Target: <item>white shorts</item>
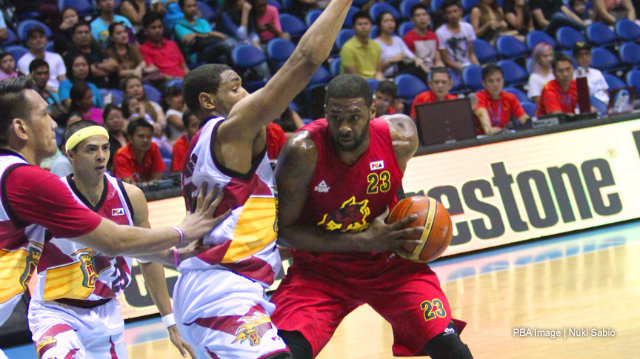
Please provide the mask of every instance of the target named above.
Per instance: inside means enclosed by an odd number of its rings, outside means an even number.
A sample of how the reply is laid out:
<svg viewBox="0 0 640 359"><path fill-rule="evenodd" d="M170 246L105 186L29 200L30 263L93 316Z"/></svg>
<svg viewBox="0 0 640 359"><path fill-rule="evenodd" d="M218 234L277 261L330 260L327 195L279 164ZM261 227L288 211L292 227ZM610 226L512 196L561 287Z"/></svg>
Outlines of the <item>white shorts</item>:
<svg viewBox="0 0 640 359"><path fill-rule="evenodd" d="M71 353L71 357L78 359L110 359L114 358L127 359L128 355L123 336L124 322L121 316L120 304L117 299L113 299L108 302L95 308L87 309L49 301L45 302L31 301L28 314L29 325L39 358L43 359L64 358Z"/></svg>
<svg viewBox="0 0 640 359"><path fill-rule="evenodd" d="M0 359L8 359L8 358L0 348Z"/></svg>
<svg viewBox="0 0 640 359"><path fill-rule="evenodd" d="M202 271L189 271L181 275L175 285L173 294L175 318L181 335L197 350L198 358L241 359L259 359L289 349L277 333L277 329L269 317L276 307L265 299L263 285L227 270L204 270Z"/></svg>

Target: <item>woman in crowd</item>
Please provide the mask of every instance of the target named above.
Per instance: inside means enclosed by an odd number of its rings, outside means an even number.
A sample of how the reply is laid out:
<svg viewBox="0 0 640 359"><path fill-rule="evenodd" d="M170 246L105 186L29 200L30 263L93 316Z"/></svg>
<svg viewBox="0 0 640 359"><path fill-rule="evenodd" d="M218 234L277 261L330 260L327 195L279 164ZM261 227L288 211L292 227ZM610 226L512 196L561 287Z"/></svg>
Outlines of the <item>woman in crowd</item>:
<svg viewBox="0 0 640 359"><path fill-rule="evenodd" d="M470 16L470 21L473 27L477 37L486 41L495 46L497 38L502 35L517 35L517 32L512 30L508 30L508 25L505 19L503 11L498 5L497 0L479 0L477 5L473 7ZM518 36L523 42L525 37Z"/></svg>
<svg viewBox="0 0 640 359"><path fill-rule="evenodd" d="M593 4L596 12L596 20L604 23L608 25L614 25L617 20L622 19L628 19L632 21L636 21L636 16L635 9L631 0L593 0Z"/></svg>
<svg viewBox="0 0 640 359"><path fill-rule="evenodd" d="M163 99L165 103L165 108L167 109L165 116L167 120L168 136L169 140L173 142L185 134L185 130L183 120L183 113L186 109L181 87L177 86L167 86L163 92Z"/></svg>
<svg viewBox="0 0 640 359"><path fill-rule="evenodd" d="M122 110L117 105L109 104L105 106L103 113L103 119L104 125L109 134L110 153L111 155L107 167L110 172L112 172L113 159L118 149L127 145L127 140L124 129L126 128L126 122L123 117Z"/></svg>
<svg viewBox="0 0 640 359"><path fill-rule="evenodd" d="M143 57L138 48L138 46L130 43L129 34L125 26L122 22L114 22L109 27L109 44L105 52L109 57L115 60L118 64L118 74L119 78L124 78L130 75L134 75L140 78L144 79L148 77L150 80L154 80L154 74L159 75L158 68L154 65L147 65Z"/></svg>
<svg viewBox="0 0 640 359"><path fill-rule="evenodd" d="M16 67L15 60L12 54L7 52L2 52L0 55L0 81L12 78L18 77L18 73Z"/></svg>
<svg viewBox="0 0 640 359"><path fill-rule="evenodd" d="M227 0L224 4L223 10L220 15L222 30L229 36L233 37L237 42L244 43L251 43L259 47L259 37L256 32L255 17L251 10L252 10L252 4L247 0Z"/></svg>
<svg viewBox="0 0 640 359"><path fill-rule="evenodd" d="M504 0L503 7L504 9L505 19L508 25L508 29L516 31L518 34L520 39L524 41L528 32L533 31L534 27L533 19L528 1L524 0Z"/></svg>
<svg viewBox="0 0 640 359"><path fill-rule="evenodd" d="M60 82L58 94L60 100L65 106L70 107L71 103L70 94L71 89L74 85L81 84L86 84L91 89L95 106L100 107L104 107L103 100L96 85L86 80L90 77L90 67L86 55L78 53L70 59L70 63L67 63L67 78Z"/></svg>
<svg viewBox="0 0 640 359"><path fill-rule="evenodd" d="M102 125L103 123L103 112L100 108L96 107L95 108L92 90L86 83L80 83L73 85L70 91L70 97L71 101L70 112L77 112L81 115L83 119L92 121Z"/></svg>
<svg viewBox="0 0 640 359"><path fill-rule="evenodd" d="M274 38L282 38L290 40L290 36L287 32L283 32L280 22L278 9L274 6L268 4L266 0L253 0L253 10L255 14L256 24L256 28L261 42L265 44L270 40Z"/></svg>
<svg viewBox="0 0 640 359"><path fill-rule="evenodd" d="M421 68L422 60L414 55L401 38L395 34L396 26L396 22L391 12L385 10L377 17L377 26L379 33L375 40L381 46L381 58L383 74L387 78L391 78L400 73L410 73L415 75L422 79L427 79L427 74Z"/></svg>
<svg viewBox="0 0 640 359"><path fill-rule="evenodd" d="M70 7L65 7L62 11L61 15L62 17L62 22L61 22L57 32L55 32L54 37L54 51L64 57L69 50L74 48L74 45L72 41L72 30L74 25L79 22L79 18L77 12L74 8Z"/></svg>
<svg viewBox="0 0 640 359"><path fill-rule="evenodd" d="M549 44L542 42L536 45L532 51L531 66L531 74L528 81L528 97L538 103L544 85L549 81L555 79L552 69L552 62L554 54L553 51L553 47Z"/></svg>
<svg viewBox="0 0 640 359"><path fill-rule="evenodd" d="M137 33L142 27L142 17L147 13L146 0L124 0L120 6L120 13L128 19L134 27Z"/></svg>

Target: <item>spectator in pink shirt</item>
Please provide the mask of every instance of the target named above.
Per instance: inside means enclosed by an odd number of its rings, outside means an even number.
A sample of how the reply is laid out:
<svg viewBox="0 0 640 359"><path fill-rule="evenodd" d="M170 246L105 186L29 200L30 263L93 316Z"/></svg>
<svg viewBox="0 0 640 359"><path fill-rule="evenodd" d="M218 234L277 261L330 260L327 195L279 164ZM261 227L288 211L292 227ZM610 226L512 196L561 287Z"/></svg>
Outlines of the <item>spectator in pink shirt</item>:
<svg viewBox="0 0 640 359"><path fill-rule="evenodd" d="M274 38L278 37L290 40L290 35L282 30L279 18L279 13L276 7L267 4L267 0L253 0L253 8L256 20L257 30L261 42L265 43Z"/></svg>
<svg viewBox="0 0 640 359"><path fill-rule="evenodd" d="M78 111L83 119L92 121L101 125L103 124L103 120L102 116L103 114L102 110L94 105L94 97L91 88L85 83L80 83L73 85L70 92L71 104L70 112Z"/></svg>

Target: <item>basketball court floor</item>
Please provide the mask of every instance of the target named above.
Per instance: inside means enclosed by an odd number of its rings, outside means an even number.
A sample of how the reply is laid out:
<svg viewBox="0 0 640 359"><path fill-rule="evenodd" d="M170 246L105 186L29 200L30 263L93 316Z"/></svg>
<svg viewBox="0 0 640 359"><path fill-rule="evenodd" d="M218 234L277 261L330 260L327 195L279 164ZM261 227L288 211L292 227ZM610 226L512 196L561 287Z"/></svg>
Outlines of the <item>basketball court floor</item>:
<svg viewBox="0 0 640 359"><path fill-rule="evenodd" d="M450 301L454 316L469 322L461 337L468 344L475 358L508 359L593 358L640 358L640 308L640 221L629 223L438 261L432 265L439 277ZM393 339L390 326L370 308L365 306L348 315L318 359L392 359L391 347ZM147 359L180 358L179 353L171 344L158 317L127 324L125 336L131 359ZM6 349L6 354L12 359L36 358L32 344Z"/></svg>

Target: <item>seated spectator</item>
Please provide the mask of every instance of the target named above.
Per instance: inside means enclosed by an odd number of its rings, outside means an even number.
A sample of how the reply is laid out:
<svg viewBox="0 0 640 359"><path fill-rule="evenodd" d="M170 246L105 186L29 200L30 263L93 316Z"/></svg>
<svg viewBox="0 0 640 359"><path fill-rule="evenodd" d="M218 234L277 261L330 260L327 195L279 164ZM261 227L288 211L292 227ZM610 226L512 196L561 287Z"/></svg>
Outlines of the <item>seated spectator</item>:
<svg viewBox="0 0 640 359"><path fill-rule="evenodd" d="M617 20L622 19L628 19L632 21L636 21L636 16L635 9L631 0L593 0L593 4L596 12L596 20L604 23L608 25L614 25Z"/></svg>
<svg viewBox="0 0 640 359"><path fill-rule="evenodd" d="M421 78L426 78L426 74L422 69L422 60L414 55L399 36L395 35L396 25L395 17L388 11L383 11L377 19L377 24L379 35L375 40L380 46L381 50L381 66L383 74L386 78L392 78L399 73L409 73Z"/></svg>
<svg viewBox="0 0 640 359"><path fill-rule="evenodd" d="M372 23L371 19L366 11L359 11L353 15L353 28L355 31L355 36L353 37L344 44L340 52L341 66L341 73L355 73L367 78L374 78L378 80L385 80L382 72L381 49L379 44L375 41L369 38L372 27Z"/></svg>
<svg viewBox="0 0 640 359"><path fill-rule="evenodd" d="M36 84L36 90L49 105L49 112L52 118L58 123L64 118L66 118L67 113L67 109L60 101L57 94L49 90L47 86L47 82L49 78L49 65L45 60L36 58L30 63L29 68L30 75Z"/></svg>
<svg viewBox="0 0 640 359"><path fill-rule="evenodd" d="M64 138L63 136L63 141L58 147L58 151L53 157L50 167L50 172L58 177L65 177L73 173L73 170L70 162L66 154ZM76 122L83 121L83 118L76 112L72 112L67 115L65 123L64 128L67 128Z"/></svg>
<svg viewBox="0 0 640 359"><path fill-rule="evenodd" d="M186 110L183 114L181 120L183 122L183 126L186 130L186 133L176 141L173 147L171 166L170 172L178 172L182 171L187 155L190 141L200 128L200 120L190 110Z"/></svg>
<svg viewBox="0 0 640 359"><path fill-rule="evenodd" d="M162 179L166 166L163 160L157 145L152 142L153 130L153 126L143 119L139 118L130 122L127 128L128 137L130 142L126 146L119 149L116 153L113 163L115 176L128 183L138 184L146 182L156 181Z"/></svg>
<svg viewBox="0 0 640 359"><path fill-rule="evenodd" d="M125 125L126 123L123 117L121 108L113 104L107 104L103 110L103 123L109 134L110 154L110 159L107 166L108 170L113 174L113 159L117 150L127 145L127 140L124 131Z"/></svg>
<svg viewBox="0 0 640 359"><path fill-rule="evenodd" d="M430 73L428 83L430 90L417 95L413 101L411 106L410 115L413 119L417 118L415 107L420 104L448 100L457 98L457 96L449 93L449 92L453 86L451 75L448 69L444 67L434 67Z"/></svg>
<svg viewBox="0 0 640 359"><path fill-rule="evenodd" d="M147 11L147 6L145 0L124 0L121 4L119 10L121 14L127 18L134 27L137 32L142 28L142 20Z"/></svg>
<svg viewBox="0 0 640 359"><path fill-rule="evenodd" d="M30 13L38 13L38 19L44 22L50 29L54 29L56 27L59 20L58 1L54 0L11 0L7 1L2 1L2 5L3 9L6 9L10 3L14 7L13 16L19 19L31 17Z"/></svg>
<svg viewBox="0 0 640 359"><path fill-rule="evenodd" d="M414 53L417 58L421 59L422 63L420 65L425 73L429 73L432 67L439 67L444 66L439 50L438 39L435 33L429 30L430 23L431 21L427 6L421 2L412 7L411 12L411 20L414 25L414 29L410 30L404 35L403 39L410 51Z"/></svg>
<svg viewBox="0 0 640 359"><path fill-rule="evenodd" d="M104 107L103 100L96 85L88 81L90 77L90 67L87 59L85 55L80 53L78 53L69 58L67 70L68 78L62 81L59 88L59 99L68 109L71 105L70 92L73 85L83 83L87 84L92 91L94 104L98 107Z"/></svg>
<svg viewBox="0 0 640 359"><path fill-rule="evenodd" d="M105 52L109 58L114 59L118 65L118 78L124 78L130 75L134 75L143 79L152 81L160 78L160 74L158 68L154 65L147 65L137 45L131 44L129 40L129 36L128 32L123 24L116 22L109 25L109 44Z"/></svg>
<svg viewBox="0 0 640 359"><path fill-rule="evenodd" d="M196 17L199 13L196 0L179 0L180 7L184 14L184 18L177 21L174 27L174 31L190 63L201 62L230 64L231 49L234 45L230 42L226 41L227 36L223 33L213 30L210 24L204 19Z"/></svg>
<svg viewBox="0 0 640 359"><path fill-rule="evenodd" d="M529 117L523 109L515 95L504 91L504 79L501 67L494 64L490 64L483 67L482 74L484 90L476 92L477 104L474 109L474 113L479 121L482 133L490 135L498 133L507 128L512 119L516 119L521 125L529 121Z"/></svg>
<svg viewBox="0 0 640 359"><path fill-rule="evenodd" d="M374 92L374 103L376 111L376 116L380 116L390 114L394 114L398 112L396 108L398 106L396 102L397 98L397 88L396 84L392 81L387 80L379 83Z"/></svg>
<svg viewBox="0 0 640 359"><path fill-rule="evenodd" d="M584 30L588 24L581 19L581 18L565 5L564 0L531 0L530 3L534 20L534 25L537 30L542 30L554 38L557 30L558 29L563 26L568 26L580 31Z"/></svg>
<svg viewBox="0 0 640 359"><path fill-rule="evenodd" d="M184 78L185 74L189 71L184 58L178 46L174 41L162 38L164 29L161 15L156 12L148 12L143 19L143 24L147 38L147 40L140 46L140 50L147 64L153 64L158 68L162 76L164 81L176 78Z"/></svg>
<svg viewBox="0 0 640 359"><path fill-rule="evenodd" d="M265 43L274 38L282 38L290 40L290 35L282 30L279 18L279 13L276 7L267 4L267 0L252 0L253 10L255 15L256 27L261 42Z"/></svg>
<svg viewBox="0 0 640 359"><path fill-rule="evenodd" d="M109 27L112 23L117 22L123 23L129 30L132 34L136 34L133 26L126 17L114 14L115 8L115 0L97 0L97 8L99 12L99 16L94 19L91 23L91 33L93 37L103 49L107 47L109 43Z"/></svg>
<svg viewBox="0 0 640 359"><path fill-rule="evenodd" d="M575 114L577 102L577 87L575 79L573 78L574 70L572 59L566 55L561 53L556 55L552 63L555 79L548 82L544 87L541 94L540 99L536 113L536 116L541 116L553 114L566 114L571 115Z"/></svg>
<svg viewBox="0 0 640 359"><path fill-rule="evenodd" d="M255 15L251 12L252 6L248 0L232 0L224 2L222 13L220 15L222 30L229 36L238 42L247 43L251 43L259 47L260 40L258 35L256 32Z"/></svg>
<svg viewBox="0 0 640 359"><path fill-rule="evenodd" d="M436 31L438 38L440 54L445 65L461 74L462 69L471 64L479 65L479 63L473 49L473 41L476 37L473 26L467 22L461 21L462 9L457 0L448 0L443 3L441 8L447 23L439 27Z"/></svg>
<svg viewBox="0 0 640 359"><path fill-rule="evenodd" d="M101 125L103 124L103 111L94 105L94 100L91 88L85 83L80 83L72 86L70 93L71 104L70 108L70 112L79 112L83 119L92 121Z"/></svg>
<svg viewBox="0 0 640 359"><path fill-rule="evenodd" d="M71 59L75 58L79 54L84 54L90 67L90 74L88 78L90 82L101 88L110 88L117 87L117 74L118 66L117 62L106 55L103 50L93 39L89 24L83 21L79 21L73 28L72 33L73 48L69 50L65 58L67 64L71 63Z"/></svg>
<svg viewBox="0 0 640 359"><path fill-rule="evenodd" d="M600 102L594 107L607 109L609 101L609 96L608 91L609 87L601 71L589 66L592 59L591 48L586 42L578 42L573 51L574 57L578 65L574 73L575 78L581 77L579 75L586 76L590 94L592 98L592 104L596 100Z"/></svg>
<svg viewBox="0 0 640 359"><path fill-rule="evenodd" d="M156 132L162 133L166 126L166 119L161 106L156 102L148 100L145 93L144 87L140 79L133 75L129 75L122 81L122 90L126 98L134 98L141 102L144 106L145 112L149 115L156 127Z"/></svg>
<svg viewBox="0 0 640 359"><path fill-rule="evenodd" d="M18 73L15 65L15 61L12 54L8 52L2 52L0 55L0 81L7 79L18 77Z"/></svg>
<svg viewBox="0 0 640 359"><path fill-rule="evenodd" d="M291 9L288 11L299 18L304 18L307 12L313 9L324 9L328 4L330 0L292 0L291 3ZM369 4L373 4L370 1Z"/></svg>
<svg viewBox="0 0 640 359"><path fill-rule="evenodd" d="M0 13L0 44L2 44L8 37L8 32L5 20L4 19L4 15L1 10Z"/></svg>
<svg viewBox="0 0 640 359"><path fill-rule="evenodd" d="M524 0L504 0L503 9L504 7L504 16L508 25L507 29L516 31L522 41L526 39L527 33L534 30L533 18L531 13L531 9L528 1Z"/></svg>
<svg viewBox="0 0 640 359"><path fill-rule="evenodd" d="M66 71L63 59L60 55L49 51L45 51L47 40L44 29L40 26L33 26L28 30L26 44L29 51L20 58L17 65L21 72L28 74L29 72L29 65L33 59L37 58L45 60L49 65L50 78L47 85L51 91L58 92L60 82L66 78Z"/></svg>
<svg viewBox="0 0 640 359"><path fill-rule="evenodd" d="M163 99L166 104L165 108L167 108L165 115L167 121L168 137L170 141L175 141L185 133L185 129L183 119L183 114L186 108L182 93L182 88L178 86L167 86L163 92Z"/></svg>
<svg viewBox="0 0 640 359"><path fill-rule="evenodd" d="M54 34L54 51L59 54L63 56L71 49L74 47L72 39L72 33L74 25L78 23L79 19L78 15L76 11L73 7L67 7L62 10L61 17L62 15L62 21L58 29Z"/></svg>
<svg viewBox="0 0 640 359"><path fill-rule="evenodd" d="M583 22L587 26L591 24L596 18L596 14L592 7L587 7L586 0L569 0L569 7Z"/></svg>
<svg viewBox="0 0 640 359"><path fill-rule="evenodd" d="M476 6L473 7L470 14L470 20L476 35L476 37L484 40L495 46L498 37L502 35L510 35L515 36L522 41L525 40L524 36L518 35L517 31L507 29L509 24L505 21L504 12L499 6L496 0L479 0Z"/></svg>
<svg viewBox="0 0 640 359"><path fill-rule="evenodd" d="M528 89L527 96L537 103L539 103L539 97L545 84L555 78L552 69L552 62L554 54L552 46L544 42L540 42L533 49L531 57L531 73L529 78L527 87Z"/></svg>

